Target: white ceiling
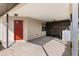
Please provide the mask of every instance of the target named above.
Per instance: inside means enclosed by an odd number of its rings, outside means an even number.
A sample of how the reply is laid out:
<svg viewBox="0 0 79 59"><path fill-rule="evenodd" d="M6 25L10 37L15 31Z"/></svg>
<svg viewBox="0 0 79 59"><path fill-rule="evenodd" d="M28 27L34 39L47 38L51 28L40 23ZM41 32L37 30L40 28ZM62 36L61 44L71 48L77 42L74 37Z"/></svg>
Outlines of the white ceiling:
<svg viewBox="0 0 79 59"><path fill-rule="evenodd" d="M15 13L19 15L18 16L30 17L33 18L44 21L52 21L56 20L56 21L60 20L69 19L70 18L69 15L69 8L67 3L30 3L28 4L20 4L20 6L18 8L14 9L9 12L10 16L13 16ZM22 6L21 7L21 5L22 5Z"/></svg>

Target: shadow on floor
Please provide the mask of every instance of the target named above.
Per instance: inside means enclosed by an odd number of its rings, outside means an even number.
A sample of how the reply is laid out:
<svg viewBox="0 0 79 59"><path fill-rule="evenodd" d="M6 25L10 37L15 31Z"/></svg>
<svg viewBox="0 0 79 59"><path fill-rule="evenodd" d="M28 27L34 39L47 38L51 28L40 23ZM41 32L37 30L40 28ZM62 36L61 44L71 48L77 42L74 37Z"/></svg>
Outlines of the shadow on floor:
<svg viewBox="0 0 79 59"><path fill-rule="evenodd" d="M45 44L53 39L53 37L39 37L41 38L32 39L34 40L29 40L28 42L39 45L40 46L46 45Z"/></svg>
<svg viewBox="0 0 79 59"><path fill-rule="evenodd" d="M1 44L0 47L0 51L4 50L5 49Z"/></svg>

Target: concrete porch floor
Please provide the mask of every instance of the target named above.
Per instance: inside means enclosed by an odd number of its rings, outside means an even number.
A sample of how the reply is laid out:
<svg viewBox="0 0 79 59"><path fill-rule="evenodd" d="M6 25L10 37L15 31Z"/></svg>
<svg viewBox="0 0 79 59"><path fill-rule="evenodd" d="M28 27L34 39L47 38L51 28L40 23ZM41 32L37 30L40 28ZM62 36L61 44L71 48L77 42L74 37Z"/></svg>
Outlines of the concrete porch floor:
<svg viewBox="0 0 79 59"><path fill-rule="evenodd" d="M38 46L37 45L26 42L18 42L16 43L7 49L6 49L2 51L0 51L0 55L3 56L46 56L46 55L43 50L42 47Z"/></svg>
<svg viewBox="0 0 79 59"><path fill-rule="evenodd" d="M0 51L0 56L46 56L46 53L48 54L48 56L63 56L63 55L69 56L70 55L70 51L67 50L67 47L65 46L65 44L61 43L63 41L57 39L57 38L52 38L53 39L44 44L43 46L41 46L37 44L34 44L29 42L17 42L7 49ZM45 39L46 39L46 36ZM43 49L43 48L45 48ZM40 39L41 39L41 38ZM45 49L45 50L44 50Z"/></svg>

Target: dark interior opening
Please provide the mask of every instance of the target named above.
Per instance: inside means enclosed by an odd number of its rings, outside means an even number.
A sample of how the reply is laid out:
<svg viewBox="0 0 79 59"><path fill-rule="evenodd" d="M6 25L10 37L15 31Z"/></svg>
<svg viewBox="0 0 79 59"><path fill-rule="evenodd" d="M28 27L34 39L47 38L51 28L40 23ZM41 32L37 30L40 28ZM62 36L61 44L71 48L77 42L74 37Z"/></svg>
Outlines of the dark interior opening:
<svg viewBox="0 0 79 59"><path fill-rule="evenodd" d="M56 21L50 22L46 22L46 36L50 36L60 38L62 38L62 31L66 29L68 29L69 31L70 21L68 20L64 20L60 21Z"/></svg>

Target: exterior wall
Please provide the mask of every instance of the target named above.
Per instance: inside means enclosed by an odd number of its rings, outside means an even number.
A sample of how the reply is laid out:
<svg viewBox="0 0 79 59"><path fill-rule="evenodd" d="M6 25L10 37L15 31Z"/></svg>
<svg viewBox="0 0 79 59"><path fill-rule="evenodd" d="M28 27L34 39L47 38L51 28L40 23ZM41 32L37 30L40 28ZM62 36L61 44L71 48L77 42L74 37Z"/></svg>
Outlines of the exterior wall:
<svg viewBox="0 0 79 59"><path fill-rule="evenodd" d="M2 26L2 39L1 37L2 41L2 45L4 46L4 48L8 47L6 45L6 17L4 15L2 18L1 16L2 23L1 28Z"/></svg>
<svg viewBox="0 0 79 59"><path fill-rule="evenodd" d="M28 22L26 17L24 20L23 18L23 36L25 41L29 40L28 39Z"/></svg>
<svg viewBox="0 0 79 59"><path fill-rule="evenodd" d="M24 36L24 40L28 38L27 36L27 32L28 28L27 29L28 25L27 27L27 21L25 19L27 18L18 17L20 18L9 17L8 28L9 28L8 31L8 39L9 43L8 41L9 45L9 46L13 44L14 42L14 20L24 20L23 23L24 27L23 25L24 31L23 36L24 34L23 38ZM6 17L4 15L2 18L1 16L2 24L2 44L4 47L5 49L6 47L6 37L7 39L6 34Z"/></svg>
<svg viewBox="0 0 79 59"><path fill-rule="evenodd" d="M42 21L38 21L38 20L26 17L18 17L20 18L15 18L15 20L23 20L23 37L25 41L33 39L44 36L46 36L46 32L44 31L42 31Z"/></svg>
<svg viewBox="0 0 79 59"><path fill-rule="evenodd" d="M14 42L14 20L23 20L23 38L25 39L22 39L26 41L29 40L33 39L43 36L47 35L46 34L43 30L42 32L42 22L40 21L35 20L25 17L21 17L15 18L17 17L11 17L10 15L8 25L9 30L8 28L8 34L9 46L13 44ZM6 17L1 17L2 23L2 43L5 48L6 48Z"/></svg>
<svg viewBox="0 0 79 59"><path fill-rule="evenodd" d="M2 38L1 34L2 36L1 32L1 28L2 30L1 25L1 18L0 21L0 42Z"/></svg>
<svg viewBox="0 0 79 59"><path fill-rule="evenodd" d="M9 35L9 39L11 39L12 38L12 40L11 41L14 40L14 20L23 20L23 40L27 40L28 39L28 23L26 19L26 17L19 17L17 18L17 17L10 17L10 19L9 19L9 26L11 31L12 30L12 32L13 32L12 37ZM12 33L10 32L10 34ZM13 38L12 37L13 37Z"/></svg>
<svg viewBox="0 0 79 59"><path fill-rule="evenodd" d="M8 28L8 36L9 46L14 43L14 25L13 27L14 22L14 18L13 17L9 17L8 26L9 30Z"/></svg>
<svg viewBox="0 0 79 59"><path fill-rule="evenodd" d="M28 38L29 40L37 38L44 36L46 36L46 31L42 31L42 21L35 20L29 19L28 22Z"/></svg>
<svg viewBox="0 0 79 59"><path fill-rule="evenodd" d="M7 41L7 37L6 33L7 35L6 30L6 16L4 16L2 17L1 18L2 22L1 20L1 26L2 30L1 28L2 32L1 31L2 37L1 36L2 41L2 45L4 46L5 49L7 47L6 43L7 43L6 39ZM9 46L14 43L14 32L13 28L15 28L11 25L13 25L13 18L9 18L8 29L9 27L8 32L8 40Z"/></svg>

